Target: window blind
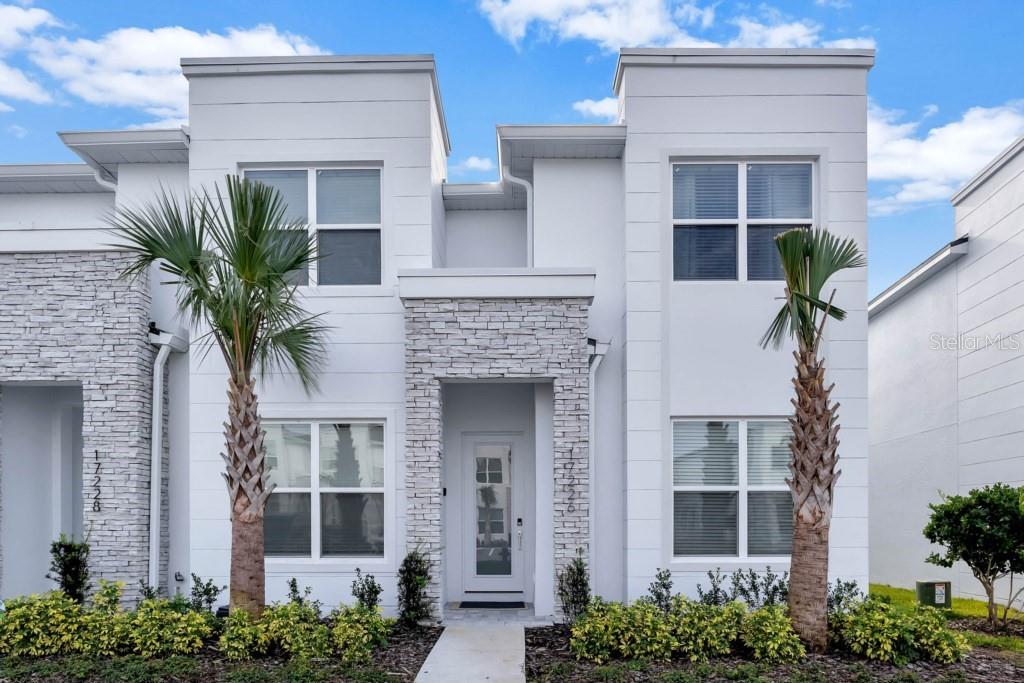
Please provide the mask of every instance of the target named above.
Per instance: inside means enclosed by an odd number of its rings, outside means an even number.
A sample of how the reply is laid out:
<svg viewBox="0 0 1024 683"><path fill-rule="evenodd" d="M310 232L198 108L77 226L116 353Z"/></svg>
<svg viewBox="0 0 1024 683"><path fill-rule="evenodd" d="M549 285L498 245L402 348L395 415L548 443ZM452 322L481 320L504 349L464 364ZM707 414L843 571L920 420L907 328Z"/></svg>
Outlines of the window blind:
<svg viewBox="0 0 1024 683"><path fill-rule="evenodd" d="M258 181L274 188L278 191L285 206L285 219L290 222L296 221L307 222L308 217L307 170L248 170L244 173L246 179Z"/></svg>
<svg viewBox="0 0 1024 683"><path fill-rule="evenodd" d="M674 493L674 511L673 552L675 556L737 555L737 508L738 494L734 492L678 492Z"/></svg>
<svg viewBox="0 0 1024 683"><path fill-rule="evenodd" d="M317 223L322 225L331 224L376 224L381 223L380 171L376 169L323 169L316 172Z"/></svg>
<svg viewBox="0 0 1024 683"><path fill-rule="evenodd" d="M720 226L703 225L699 226L676 226L673 230L673 276L675 280L731 280L737 278L737 228L733 226Z"/></svg>
<svg viewBox="0 0 1024 683"><path fill-rule="evenodd" d="M275 492L267 500L264 513L265 555L270 556L300 556L309 557L311 553L311 524L310 493Z"/></svg>
<svg viewBox="0 0 1024 683"><path fill-rule="evenodd" d="M337 229L318 231L318 279L320 285L373 285L381 283L381 241L379 229Z"/></svg>
<svg viewBox="0 0 1024 683"><path fill-rule="evenodd" d="M791 551L793 516L793 507L792 494L788 491L757 491L748 493L748 555L789 555Z"/></svg>
<svg viewBox="0 0 1024 683"><path fill-rule="evenodd" d="M383 556L384 512L384 493L335 493L321 493L321 556Z"/></svg>
<svg viewBox="0 0 1024 683"><path fill-rule="evenodd" d="M678 219L736 219L738 215L738 166L734 164L678 164L673 166L673 218Z"/></svg>
<svg viewBox="0 0 1024 683"><path fill-rule="evenodd" d="M784 280L784 274L781 260L775 242L775 237L785 232L800 226L766 226L750 225L747 229L747 256L748 280Z"/></svg>
<svg viewBox="0 0 1024 683"><path fill-rule="evenodd" d="M811 164L748 164L747 169L747 217L751 219L790 219L811 218Z"/></svg>
<svg viewBox="0 0 1024 683"><path fill-rule="evenodd" d="M749 421L747 428L747 477L749 485L782 485L789 474L788 466L790 459L789 441L791 430L787 421Z"/></svg>
<svg viewBox="0 0 1024 683"><path fill-rule="evenodd" d="M673 427L673 481L675 486L738 485L738 425L734 422L714 422L674 422Z"/></svg>

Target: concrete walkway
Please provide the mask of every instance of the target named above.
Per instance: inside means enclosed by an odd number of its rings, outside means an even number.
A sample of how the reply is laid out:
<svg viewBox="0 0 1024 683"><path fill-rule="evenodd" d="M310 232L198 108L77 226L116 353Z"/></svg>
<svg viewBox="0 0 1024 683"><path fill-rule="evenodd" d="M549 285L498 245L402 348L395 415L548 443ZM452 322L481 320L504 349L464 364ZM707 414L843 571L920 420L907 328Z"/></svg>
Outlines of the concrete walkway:
<svg viewBox="0 0 1024 683"><path fill-rule="evenodd" d="M415 679L416 683L451 683L456 682L525 683L525 639L523 625L510 623L494 624L477 623L447 626L427 658Z"/></svg>

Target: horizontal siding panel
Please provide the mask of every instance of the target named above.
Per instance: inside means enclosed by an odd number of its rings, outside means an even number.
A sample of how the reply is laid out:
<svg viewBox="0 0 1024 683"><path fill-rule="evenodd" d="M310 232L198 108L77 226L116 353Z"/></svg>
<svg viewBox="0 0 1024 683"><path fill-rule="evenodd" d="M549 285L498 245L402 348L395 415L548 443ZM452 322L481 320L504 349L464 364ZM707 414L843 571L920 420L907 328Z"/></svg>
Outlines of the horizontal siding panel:
<svg viewBox="0 0 1024 683"><path fill-rule="evenodd" d="M236 172L237 164L256 163L307 164L314 165L353 161L364 162L386 159L390 166L417 167L430 165L430 145L428 137L400 138L389 135L373 137L350 134L326 139L234 140L192 140L190 148L190 179L194 182L196 173L208 170L216 172L214 177L222 177L225 172Z"/></svg>
<svg viewBox="0 0 1024 683"><path fill-rule="evenodd" d="M1001 436L1013 434L1020 435L1024 432L1024 408L1017 407L997 414L990 415L969 421L961 420L958 436L960 444L964 444L986 440L996 436Z"/></svg>
<svg viewBox="0 0 1024 683"><path fill-rule="evenodd" d="M863 96L866 91L866 71L859 69L741 69L726 67L677 68L628 66L624 75L625 93L629 98L652 95L708 96L829 95L846 95Z"/></svg>
<svg viewBox="0 0 1024 683"><path fill-rule="evenodd" d="M378 73L329 74L233 75L226 77L201 77L191 79L189 83L190 104L197 105L248 103L301 103L359 101L429 100L431 96L431 81L427 73Z"/></svg>
<svg viewBox="0 0 1024 683"><path fill-rule="evenodd" d="M827 167L827 173L828 189L832 191L863 191L867 184L867 164L862 162L830 162Z"/></svg>
<svg viewBox="0 0 1024 683"><path fill-rule="evenodd" d="M1020 355L1000 364L986 368L973 374L961 378L958 382L959 397L963 400L1006 386L1024 381L1024 355Z"/></svg>
<svg viewBox="0 0 1024 683"><path fill-rule="evenodd" d="M627 97L626 108L630 132L675 133L683 132L702 133L736 133L740 132L785 133L863 133L866 129L866 96L758 96L705 97Z"/></svg>
<svg viewBox="0 0 1024 683"><path fill-rule="evenodd" d="M968 398L961 398L959 402L959 418L966 421L982 418L1014 408L1024 406L1024 384L1019 383L992 389L984 393Z"/></svg>
<svg viewBox="0 0 1024 683"><path fill-rule="evenodd" d="M631 121L624 158L627 164L660 161L665 150L680 150L683 155L688 149L698 153L708 149L727 150L731 154L744 155L763 150L789 150L796 149L811 150L828 149L830 161L866 162L866 134L861 132L804 133L792 132L695 132L645 133L634 130Z"/></svg>

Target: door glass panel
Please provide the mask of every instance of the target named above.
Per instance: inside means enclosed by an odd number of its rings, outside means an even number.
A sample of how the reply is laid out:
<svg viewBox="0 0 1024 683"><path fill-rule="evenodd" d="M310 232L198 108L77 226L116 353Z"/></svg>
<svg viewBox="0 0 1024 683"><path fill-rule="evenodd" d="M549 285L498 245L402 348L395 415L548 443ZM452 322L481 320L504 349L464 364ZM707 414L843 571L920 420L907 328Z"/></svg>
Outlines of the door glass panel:
<svg viewBox="0 0 1024 683"><path fill-rule="evenodd" d="M512 534L511 515L512 491L510 471L510 446L506 444L477 444L474 451L475 471L474 493L476 504L476 574L482 576L510 576L512 572Z"/></svg>

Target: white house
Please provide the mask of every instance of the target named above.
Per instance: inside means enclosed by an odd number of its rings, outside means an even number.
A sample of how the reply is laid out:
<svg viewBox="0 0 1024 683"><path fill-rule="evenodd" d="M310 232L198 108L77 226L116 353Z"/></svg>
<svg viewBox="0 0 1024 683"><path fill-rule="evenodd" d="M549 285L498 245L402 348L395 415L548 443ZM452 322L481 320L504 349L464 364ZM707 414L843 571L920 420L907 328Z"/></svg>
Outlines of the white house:
<svg viewBox="0 0 1024 683"><path fill-rule="evenodd" d="M984 598L984 592L965 565L946 570L924 562L936 550L921 533L931 514L927 504L940 501L942 494L961 494L999 481L1016 486L1024 485L1024 451L1020 425L1024 410L1024 312L1019 305L1024 287L1024 264L1019 257L1024 246L1024 139L1020 138L954 195L955 239L872 300L869 307L870 332L871 554L871 581L910 587L918 580L949 580L956 594Z"/></svg>
<svg viewBox="0 0 1024 683"><path fill-rule="evenodd" d="M642 596L659 567L672 569L679 589L691 592L709 568L787 568L792 506L785 484L792 356L758 347L783 294L771 236L791 226L826 225L837 233L866 242L866 75L874 61L871 50L642 49L621 51L613 83L621 114L615 125L509 125L496 128L500 179L492 184L447 183L450 146L435 64L431 56L334 56L182 59L190 90L189 128L62 133L61 138L85 164L0 168L0 544L2 597L46 588L47 545L61 530L90 538L96 575L183 589L191 572L227 583L230 533L221 458L226 378L220 359L189 349L167 285L117 279L125 260L102 229L109 210L148 201L160 187L178 193L211 189L228 174L243 174L279 188L293 216L306 218L325 255L299 288L307 307L331 323L330 356L318 393L306 396L293 376L273 376L259 391L276 489L266 514L268 599L281 599L292 576L329 604L350 599L349 584L357 566L382 581L386 607L396 605L395 571L407 550L420 546L435 562L431 592L441 612L462 600L524 601L540 616L555 612L555 573L580 552L588 559L595 591L612 600ZM864 269L835 282L848 319L829 328L825 349L842 417L842 470L831 537L831 573L866 583L868 573L867 464L867 305Z"/></svg>

